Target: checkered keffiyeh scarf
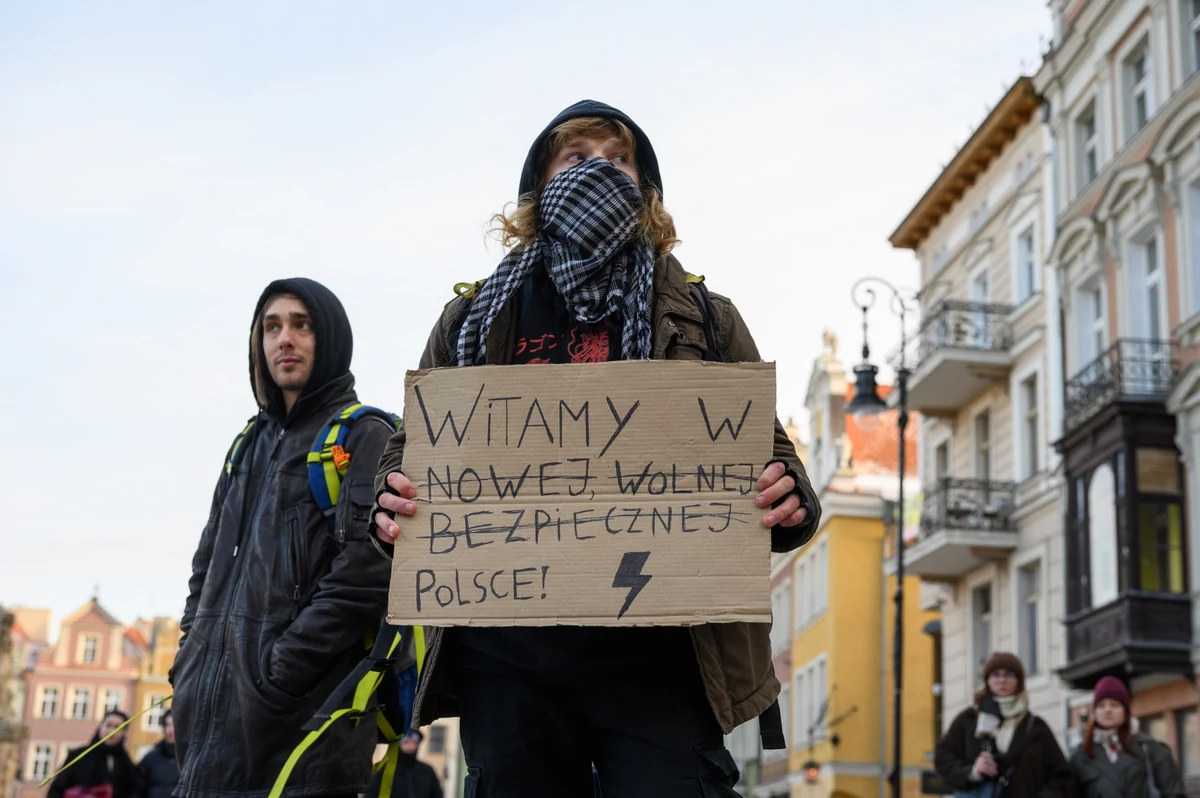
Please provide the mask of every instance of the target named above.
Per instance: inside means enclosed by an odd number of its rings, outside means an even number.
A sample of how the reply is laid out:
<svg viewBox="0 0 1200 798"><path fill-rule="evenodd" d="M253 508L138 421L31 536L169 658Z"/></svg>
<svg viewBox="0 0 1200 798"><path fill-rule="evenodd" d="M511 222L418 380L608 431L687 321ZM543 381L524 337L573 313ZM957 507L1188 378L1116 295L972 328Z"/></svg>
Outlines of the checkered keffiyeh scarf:
<svg viewBox="0 0 1200 798"><path fill-rule="evenodd" d="M541 261L575 321L593 325L610 317L623 319L622 351L624 359L648 359L650 352L650 322L654 261L654 253L648 242L634 240L643 205L642 194L632 179L604 159L597 156L560 173L548 182L540 201L538 234L527 248L507 254L473 300L457 341L457 365L470 365L486 362L486 340L494 318Z"/></svg>

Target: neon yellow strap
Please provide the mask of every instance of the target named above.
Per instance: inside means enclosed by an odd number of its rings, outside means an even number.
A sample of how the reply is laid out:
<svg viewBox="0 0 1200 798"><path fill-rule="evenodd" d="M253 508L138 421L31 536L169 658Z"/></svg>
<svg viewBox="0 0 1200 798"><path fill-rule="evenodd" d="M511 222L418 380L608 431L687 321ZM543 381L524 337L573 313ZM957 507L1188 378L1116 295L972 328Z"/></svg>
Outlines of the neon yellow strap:
<svg viewBox="0 0 1200 798"><path fill-rule="evenodd" d="M702 283L705 281L705 277L702 275L694 275L686 272L685 277L687 283Z"/></svg>
<svg viewBox="0 0 1200 798"><path fill-rule="evenodd" d="M414 638L416 663L419 676L423 669L426 653L426 643L424 629L422 626L412 626Z"/></svg>
<svg viewBox="0 0 1200 798"><path fill-rule="evenodd" d="M360 403L351 405L343 410L339 415L337 420L332 424L319 452L309 452L306 462L311 463L320 463L323 470L327 489L332 505L336 506L339 498L341 482L341 475L336 465L333 461L333 448L336 443L341 427L341 422L364 405Z"/></svg>
<svg viewBox="0 0 1200 798"><path fill-rule="evenodd" d="M225 470L227 475L232 474L234 461L240 448L246 437L256 422L252 419L243 430L236 438L230 452L229 457L225 465Z"/></svg>
<svg viewBox="0 0 1200 798"><path fill-rule="evenodd" d="M384 769L379 792L380 796L390 796L398 762L399 744L399 739L391 725L381 713L377 715L378 726L388 744L387 754L380 764Z"/></svg>
<svg viewBox="0 0 1200 798"><path fill-rule="evenodd" d="M125 721L114 730L78 755L40 783L38 787L45 787L61 774L80 761L89 753L104 743L113 736L128 726L134 721L146 714L151 710L163 704L171 699L174 695L169 695L153 703L144 710Z"/></svg>
<svg viewBox="0 0 1200 798"><path fill-rule="evenodd" d="M471 299L483 285L483 281L477 281L473 283L461 282L454 285L454 293L466 299Z"/></svg>
<svg viewBox="0 0 1200 798"><path fill-rule="evenodd" d="M358 718L366 711L368 702L385 676L384 671L369 671L359 682L355 689L354 696L350 707L337 710L317 729L309 733L293 751L282 768L270 793L267 798L280 798L285 787L296 765L301 757L332 724L341 718L349 715ZM401 635L397 632L389 647L388 657L393 656L401 640ZM382 715L377 713L377 719L382 719Z"/></svg>

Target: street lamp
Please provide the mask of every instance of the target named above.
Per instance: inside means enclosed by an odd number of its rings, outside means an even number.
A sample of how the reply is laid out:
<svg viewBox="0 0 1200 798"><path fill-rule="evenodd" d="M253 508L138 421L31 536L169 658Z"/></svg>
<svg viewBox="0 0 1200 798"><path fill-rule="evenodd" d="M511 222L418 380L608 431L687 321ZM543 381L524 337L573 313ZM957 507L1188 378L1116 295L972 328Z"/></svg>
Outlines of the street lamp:
<svg viewBox="0 0 1200 798"><path fill-rule="evenodd" d="M893 655L893 769L889 775L892 798L901 797L902 751L902 712L903 658L904 539L903 534L905 462L905 434L908 422L907 399L907 381L910 373L906 366L907 330L906 318L910 301L895 287L881 278L867 277L858 281L852 288L852 298L863 314L863 334L862 363L854 367L855 381L854 395L846 409L858 419L877 415L887 410L887 404L879 395L876 380L878 368L869 362L870 353L867 338L867 315L876 298L875 290L865 285L875 283L891 293L891 311L900 318L901 344L896 376L898 399L899 456L898 521L896 525L896 584L894 596L895 616Z"/></svg>

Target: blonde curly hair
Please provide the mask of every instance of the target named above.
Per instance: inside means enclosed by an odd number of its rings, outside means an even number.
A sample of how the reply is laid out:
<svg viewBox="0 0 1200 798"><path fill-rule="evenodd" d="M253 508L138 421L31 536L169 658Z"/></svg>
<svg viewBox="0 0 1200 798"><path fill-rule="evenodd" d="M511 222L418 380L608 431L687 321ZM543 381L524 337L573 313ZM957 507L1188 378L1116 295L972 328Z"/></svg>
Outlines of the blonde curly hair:
<svg viewBox="0 0 1200 798"><path fill-rule="evenodd" d="M595 117L582 117L569 120L558 126L551 132L537 160L535 168L536 182L534 190L519 198L514 209L493 215L491 231L506 249L521 250L533 241L537 231L540 198L547 182L545 174L552 157L569 141L579 138L602 140L616 137L636 160L636 142L630 129L620 121ZM641 186L643 198L643 212L639 224L639 232L654 248L656 255L660 256L669 252L679 243L673 219L663 206L660 191L654 186L646 183Z"/></svg>

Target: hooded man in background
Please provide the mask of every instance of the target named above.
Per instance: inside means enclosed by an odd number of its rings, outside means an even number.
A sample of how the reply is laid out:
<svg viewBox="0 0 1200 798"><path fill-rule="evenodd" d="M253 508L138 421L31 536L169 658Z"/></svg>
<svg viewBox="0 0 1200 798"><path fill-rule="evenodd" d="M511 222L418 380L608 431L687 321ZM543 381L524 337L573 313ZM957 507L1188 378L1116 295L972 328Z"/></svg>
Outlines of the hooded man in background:
<svg viewBox="0 0 1200 798"><path fill-rule="evenodd" d="M352 333L346 313L335 295L315 281L301 278L273 281L257 301L250 336L250 377L259 413L233 447L217 487L196 555L181 627L184 635L172 674L176 748L181 771L175 797L266 796L295 746L306 736L302 727L363 657L363 634L377 630L386 605L390 569L367 532L377 461L394 427L376 416L365 416L350 428L345 446L349 459L330 523L310 488L307 458L315 437L336 415L357 402L351 371ZM376 733L373 722L334 724L300 759L288 781L288 793L309 797L355 795L368 788Z"/></svg>
<svg viewBox="0 0 1200 798"><path fill-rule="evenodd" d="M768 624L730 623L683 627L547 627L427 629L428 651L414 711L414 725L424 725L443 715L460 714L469 794L499 798L584 798L593 795L593 762L604 794L621 798L736 795L737 767L724 745L722 734L772 708L781 687L772 670ZM430 337L419 368L656 359L699 360L714 354L705 342L715 339L721 360L750 363L761 359L749 329L730 300L713 293L706 309L693 299L683 267L669 252L677 242L673 220L663 207L658 160L647 136L627 115L600 102L582 101L561 112L534 141L522 170L517 208L495 218L509 253L489 278L447 304ZM757 484L764 539L776 553L794 550L811 537L819 521L819 505L791 442L777 421L773 455ZM391 544L418 512L414 485L400 472L405 438L403 430L390 441L379 468L377 510L371 514L381 540Z"/></svg>

